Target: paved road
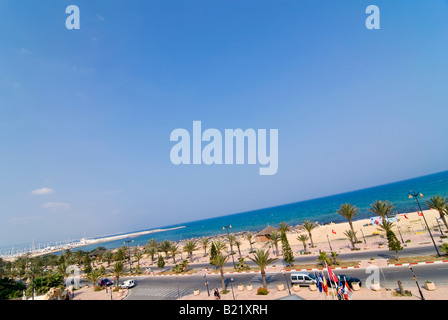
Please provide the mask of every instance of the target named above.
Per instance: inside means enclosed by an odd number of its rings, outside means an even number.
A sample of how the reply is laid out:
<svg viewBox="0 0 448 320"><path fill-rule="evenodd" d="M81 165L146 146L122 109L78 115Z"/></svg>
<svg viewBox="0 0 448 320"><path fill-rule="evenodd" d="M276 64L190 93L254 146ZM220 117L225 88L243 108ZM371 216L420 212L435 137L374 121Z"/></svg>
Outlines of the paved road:
<svg viewBox="0 0 448 320"><path fill-rule="evenodd" d="M190 276L144 277L138 278L136 287L131 289L127 299L132 300L174 300L185 295L191 295L194 289L198 288L202 290L206 290L204 275L192 275ZM413 269L422 287L425 280L431 280L440 285L448 285L448 263L415 265L414 264ZM379 270L380 283L383 287L392 289L397 287L397 281L401 280L405 286L415 286L411 271L406 265L402 267L384 267ZM262 286L262 279L260 273L253 273L251 274L239 274L225 275L228 288L231 289L231 285L230 278L234 279L233 284L235 290L239 283L247 284L252 283L255 287ZM336 269L335 274L345 274L350 276L359 278L364 285L367 279L371 274L367 273L365 269L350 269L342 271ZM274 286L278 283L285 283L285 279L284 275L280 273L267 275L268 286ZM221 279L220 275L206 275L208 281L211 294L214 288L221 287ZM286 272L287 279L289 279L290 272Z"/></svg>
<svg viewBox="0 0 448 320"><path fill-rule="evenodd" d="M381 259L395 259L395 253L387 250L386 248L382 250L363 250L338 254L340 255L337 257L343 261L369 260L370 258ZM422 256L437 254L433 245L426 245L415 247L405 248L399 252L399 257ZM295 257L295 264L312 264L316 262L317 256L315 255L301 255ZM208 263L200 263L198 264L192 264L190 267L194 269L202 269L207 268L211 269L211 265ZM245 262L251 267L256 265L249 259L245 259ZM277 265L284 265L280 255L278 260L274 263ZM232 259L229 260L225 267L233 267ZM237 261L239 255L235 254L235 261Z"/></svg>

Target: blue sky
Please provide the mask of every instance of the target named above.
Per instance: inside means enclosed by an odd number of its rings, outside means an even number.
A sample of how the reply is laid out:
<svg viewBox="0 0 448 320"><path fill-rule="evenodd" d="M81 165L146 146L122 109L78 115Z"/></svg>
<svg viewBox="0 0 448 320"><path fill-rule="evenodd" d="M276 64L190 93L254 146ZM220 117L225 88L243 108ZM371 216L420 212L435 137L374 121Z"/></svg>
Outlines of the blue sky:
<svg viewBox="0 0 448 320"><path fill-rule="evenodd" d="M372 186L446 170L448 157L446 121L448 115L446 81L448 70L448 1L336 1L332 0L260 1L93 1L5 1L0 2L0 218L1 223L0 245L68 239L139 230L273 206ZM170 161L170 132L177 128L191 129L193 120L201 120L203 128L279 129L279 167L276 176L259 176L257 165L174 166ZM365 7L374 3L381 9L381 30L366 30ZM81 15L81 29L67 31L65 7L78 4Z"/></svg>

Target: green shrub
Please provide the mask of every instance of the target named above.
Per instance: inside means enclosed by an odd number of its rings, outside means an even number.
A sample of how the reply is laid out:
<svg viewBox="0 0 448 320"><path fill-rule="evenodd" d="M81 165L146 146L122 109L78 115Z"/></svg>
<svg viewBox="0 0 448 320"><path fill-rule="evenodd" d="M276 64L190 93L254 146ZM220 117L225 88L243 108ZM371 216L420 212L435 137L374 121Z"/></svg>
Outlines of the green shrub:
<svg viewBox="0 0 448 320"><path fill-rule="evenodd" d="M269 291L266 289L262 287L259 287L257 291L257 295L267 295Z"/></svg>
<svg viewBox="0 0 448 320"><path fill-rule="evenodd" d="M26 287L23 283L19 282L17 282L13 279L5 278L0 278L0 300L21 298L20 297L22 296L23 292L26 288Z"/></svg>

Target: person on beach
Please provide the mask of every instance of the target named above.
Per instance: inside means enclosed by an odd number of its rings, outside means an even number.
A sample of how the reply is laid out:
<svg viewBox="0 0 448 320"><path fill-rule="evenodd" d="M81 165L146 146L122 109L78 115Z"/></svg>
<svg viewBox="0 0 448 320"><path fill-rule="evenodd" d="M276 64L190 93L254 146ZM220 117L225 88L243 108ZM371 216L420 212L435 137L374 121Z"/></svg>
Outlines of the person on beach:
<svg viewBox="0 0 448 320"><path fill-rule="evenodd" d="M220 296L218 288L216 288L214 292L215 300L220 300Z"/></svg>

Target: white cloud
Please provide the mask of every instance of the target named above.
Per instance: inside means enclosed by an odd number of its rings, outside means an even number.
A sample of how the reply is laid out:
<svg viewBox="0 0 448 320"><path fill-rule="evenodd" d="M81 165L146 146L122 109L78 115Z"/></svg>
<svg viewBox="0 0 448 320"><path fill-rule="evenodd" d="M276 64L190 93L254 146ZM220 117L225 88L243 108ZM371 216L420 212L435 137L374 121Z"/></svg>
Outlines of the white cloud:
<svg viewBox="0 0 448 320"><path fill-rule="evenodd" d="M30 193L37 195L45 195L50 194L54 192L54 190L50 188L43 187L43 188L35 190L34 190Z"/></svg>
<svg viewBox="0 0 448 320"><path fill-rule="evenodd" d="M48 202L42 205L43 208L47 208L53 211L67 210L71 208L71 206L69 203L57 202Z"/></svg>

